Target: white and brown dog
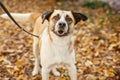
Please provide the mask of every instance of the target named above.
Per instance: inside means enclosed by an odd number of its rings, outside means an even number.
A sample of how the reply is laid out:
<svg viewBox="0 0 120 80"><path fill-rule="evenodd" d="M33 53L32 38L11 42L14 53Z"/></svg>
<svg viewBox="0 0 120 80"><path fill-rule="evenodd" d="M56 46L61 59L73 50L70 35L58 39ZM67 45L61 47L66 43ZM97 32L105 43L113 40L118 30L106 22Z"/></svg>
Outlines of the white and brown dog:
<svg viewBox="0 0 120 80"><path fill-rule="evenodd" d="M58 67L62 65L66 66L67 70L68 69L71 80L77 80L77 73L75 63L75 57L74 44L74 40L73 36L74 26L81 20L85 21L87 18L86 16L80 13L76 13L71 11L59 10L55 10L53 11L47 11L40 16L39 14L35 14L31 13L23 14L12 13L13 17L18 21L26 21L32 19L36 20L34 28L34 32L33 33L40 36L40 38L33 37L33 53L35 57L35 63L34 68L32 74L35 75L39 73L40 71L40 64L42 67L41 72L42 76L42 80L49 80L49 74L51 70L55 76L60 76L60 73L55 69ZM8 18L6 14L4 14L0 16L2 17L5 18Z"/></svg>

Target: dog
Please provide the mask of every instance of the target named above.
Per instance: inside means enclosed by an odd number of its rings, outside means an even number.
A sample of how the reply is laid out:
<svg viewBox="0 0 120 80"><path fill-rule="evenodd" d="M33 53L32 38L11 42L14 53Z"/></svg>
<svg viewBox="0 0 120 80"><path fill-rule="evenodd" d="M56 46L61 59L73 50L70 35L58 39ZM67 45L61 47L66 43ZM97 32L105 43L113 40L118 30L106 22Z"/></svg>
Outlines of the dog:
<svg viewBox="0 0 120 80"><path fill-rule="evenodd" d="M42 14L28 13L24 14L12 13L12 16L15 17L16 20L21 21L26 21L31 20L35 21L34 29L33 34L41 36L39 37L41 38L33 37L33 53L35 57L35 61L34 68L32 74L33 75L35 75L38 74L41 70L42 80L49 80L49 74L52 70L52 73L56 76L60 76L60 74L57 70L58 67L60 66L64 66L68 69L71 80L77 80L77 72L75 64L75 57L74 42L75 40L73 36L74 26L79 22L82 20L82 21L86 21L87 20L87 16L83 15L85 14L70 11L62 10L55 10L51 11L47 11ZM8 19L7 15L5 14L4 14L0 16L7 19ZM23 17L25 17L22 19L19 19L19 18ZM43 67L41 68L40 69L40 64ZM25 18L25 20L23 20L23 19Z"/></svg>

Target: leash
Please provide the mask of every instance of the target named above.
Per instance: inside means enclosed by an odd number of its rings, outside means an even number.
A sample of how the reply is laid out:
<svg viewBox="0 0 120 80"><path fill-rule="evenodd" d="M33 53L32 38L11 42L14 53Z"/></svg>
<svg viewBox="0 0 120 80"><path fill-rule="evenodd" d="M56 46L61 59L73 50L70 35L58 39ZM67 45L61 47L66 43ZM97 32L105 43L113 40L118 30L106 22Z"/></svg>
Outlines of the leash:
<svg viewBox="0 0 120 80"><path fill-rule="evenodd" d="M11 15L9 11L7 9L2 3L0 0L0 5L1 7L9 17L21 30L32 36L39 38L39 36L34 34L30 33L20 26Z"/></svg>

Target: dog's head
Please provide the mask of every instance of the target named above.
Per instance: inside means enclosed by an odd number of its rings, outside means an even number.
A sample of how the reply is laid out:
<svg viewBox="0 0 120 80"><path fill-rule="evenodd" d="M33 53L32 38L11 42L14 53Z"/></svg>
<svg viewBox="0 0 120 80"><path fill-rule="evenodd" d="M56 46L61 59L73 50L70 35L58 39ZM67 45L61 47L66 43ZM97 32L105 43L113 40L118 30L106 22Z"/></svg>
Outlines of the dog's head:
<svg viewBox="0 0 120 80"><path fill-rule="evenodd" d="M87 17L84 15L80 13L76 13L71 11L57 10L53 10L55 11L45 11L47 12L43 13L42 18L44 23L44 20L48 20L49 22L49 26L51 31L56 34L56 35L62 37L60 36L65 36L72 32L75 25L81 20L85 21L86 19L87 21Z"/></svg>

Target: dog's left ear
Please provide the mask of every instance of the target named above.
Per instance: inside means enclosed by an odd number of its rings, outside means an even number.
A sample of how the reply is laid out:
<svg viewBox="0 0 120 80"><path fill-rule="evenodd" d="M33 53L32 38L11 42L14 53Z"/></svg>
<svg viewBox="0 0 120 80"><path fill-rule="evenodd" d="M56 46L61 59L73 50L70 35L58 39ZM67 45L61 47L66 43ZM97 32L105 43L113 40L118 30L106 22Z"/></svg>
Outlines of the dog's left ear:
<svg viewBox="0 0 120 80"><path fill-rule="evenodd" d="M72 12L73 15L75 20L75 24L76 24L81 20L86 21L88 19L86 15L85 17L85 15L80 13Z"/></svg>
<svg viewBox="0 0 120 80"><path fill-rule="evenodd" d="M43 24L45 20L49 20L49 18L53 12L54 11L47 11L43 13L42 16L42 22Z"/></svg>

